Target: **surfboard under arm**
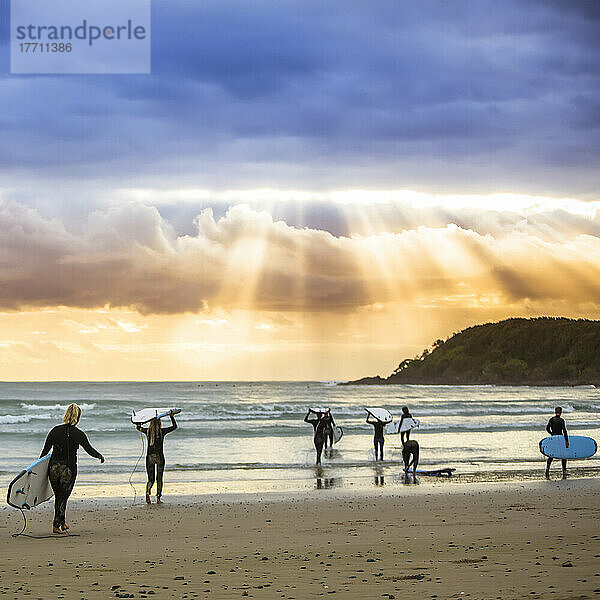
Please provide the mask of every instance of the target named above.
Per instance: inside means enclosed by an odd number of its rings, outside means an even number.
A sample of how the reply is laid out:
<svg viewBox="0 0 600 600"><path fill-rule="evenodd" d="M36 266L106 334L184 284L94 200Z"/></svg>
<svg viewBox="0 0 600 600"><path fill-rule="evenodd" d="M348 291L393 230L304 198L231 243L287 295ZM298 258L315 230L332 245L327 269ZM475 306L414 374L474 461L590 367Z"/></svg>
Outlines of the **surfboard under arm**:
<svg viewBox="0 0 600 600"><path fill-rule="evenodd" d="M554 435L542 439L539 443L540 452L546 457L564 459L584 459L593 456L597 450L597 442L592 438L585 436L569 435L569 446L567 449L564 435Z"/></svg>
<svg viewBox="0 0 600 600"><path fill-rule="evenodd" d="M386 425L385 432L387 434L397 434L401 433L406 432L419 427L419 420L415 419L411 417L412 418L406 418L402 423L402 427L400 426L401 420L396 420L391 422Z"/></svg>
<svg viewBox="0 0 600 600"><path fill-rule="evenodd" d="M53 496L53 492L48 479L48 469L50 453L34 462L16 476L11 482L8 487L7 494L7 503L11 506L20 509L30 509L44 502Z"/></svg>
<svg viewBox="0 0 600 600"><path fill-rule="evenodd" d="M336 444L342 439L343 435L343 430L341 426L334 426L333 429L334 443L337 443Z"/></svg>

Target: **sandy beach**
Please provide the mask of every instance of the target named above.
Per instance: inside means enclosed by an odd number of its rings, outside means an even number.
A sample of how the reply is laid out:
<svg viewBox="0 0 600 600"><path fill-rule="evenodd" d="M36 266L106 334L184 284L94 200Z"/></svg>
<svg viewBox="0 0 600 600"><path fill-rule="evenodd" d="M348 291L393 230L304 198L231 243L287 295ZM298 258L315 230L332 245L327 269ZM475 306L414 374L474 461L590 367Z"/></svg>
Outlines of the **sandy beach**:
<svg viewBox="0 0 600 600"><path fill-rule="evenodd" d="M232 494L199 497L167 496L165 505L131 505L131 498L75 498L69 505L70 536L10 538L21 529L20 513L7 507L0 512L1 595L11 598L221 598L313 598L335 594L350 598L434 598L510 599L515 598L600 598L600 530L598 526L600 481L595 478L563 481L429 486L396 486L367 490L332 489L298 493ZM50 531L52 503L29 512L27 534L47 536Z"/></svg>

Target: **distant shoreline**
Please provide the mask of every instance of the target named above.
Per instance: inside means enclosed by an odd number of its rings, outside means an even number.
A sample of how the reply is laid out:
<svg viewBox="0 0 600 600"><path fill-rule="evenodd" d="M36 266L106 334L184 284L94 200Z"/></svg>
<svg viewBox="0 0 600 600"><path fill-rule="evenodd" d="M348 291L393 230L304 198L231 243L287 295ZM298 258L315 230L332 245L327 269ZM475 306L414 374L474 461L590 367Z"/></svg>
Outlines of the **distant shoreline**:
<svg viewBox="0 0 600 600"><path fill-rule="evenodd" d="M445 386L449 387L456 386L465 386L476 387L480 386L503 387L584 387L598 388L600 384L588 382L515 382L511 383L483 382L450 382L430 381L426 382L422 381L402 381L392 380L378 376L373 376L350 381L337 383L337 385L343 386L358 385L400 385L423 386Z"/></svg>
<svg viewBox="0 0 600 600"><path fill-rule="evenodd" d="M446 340L437 339L417 357L403 359L388 377L365 377L345 383L348 385L410 384L415 385L489 385L555 387L600 386L600 321L554 317L538 317L533 319L515 318L473 326L454 334Z"/></svg>

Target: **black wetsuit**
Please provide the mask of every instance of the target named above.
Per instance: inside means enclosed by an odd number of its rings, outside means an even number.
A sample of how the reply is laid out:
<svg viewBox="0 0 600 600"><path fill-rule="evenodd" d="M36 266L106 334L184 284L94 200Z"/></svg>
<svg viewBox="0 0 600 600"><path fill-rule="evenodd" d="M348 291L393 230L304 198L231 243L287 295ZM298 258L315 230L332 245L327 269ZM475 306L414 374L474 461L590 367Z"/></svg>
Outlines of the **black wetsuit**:
<svg viewBox="0 0 600 600"><path fill-rule="evenodd" d="M402 453L403 459L405 466L405 470L408 470L409 465L413 467L413 471L416 471L418 465L419 457L419 445L417 441L413 440L411 441L407 441L403 446ZM411 457L412 459L412 465L411 462Z"/></svg>
<svg viewBox="0 0 600 600"><path fill-rule="evenodd" d="M408 441L409 441L410 437L410 430L406 430L408 431L400 431L400 435L401 443L403 444ZM409 412L402 414L398 428L400 430L402 426L403 422L405 418L411 418L412 420L412 414Z"/></svg>
<svg viewBox="0 0 600 600"><path fill-rule="evenodd" d="M314 431L314 443L317 455L316 465L321 465L321 458L323 447L325 440L325 435L326 421L322 417L316 424Z"/></svg>
<svg viewBox="0 0 600 600"><path fill-rule="evenodd" d="M164 441L164 436L177 429L177 425L173 416L170 414L172 426L160 429L160 434L155 436L152 445L148 439L148 446L146 460L146 467L148 480L145 492L149 495L156 479L157 485L157 496L159 499L162 495L163 483L163 476L165 465L165 460L163 447ZM148 429L140 427L137 428L143 433L148 435Z"/></svg>
<svg viewBox="0 0 600 600"><path fill-rule="evenodd" d="M329 441L329 447L333 447L334 441L334 437L333 426L335 426L335 422L331 414L332 413L328 413L323 417L324 423L324 445L327 449Z"/></svg>
<svg viewBox="0 0 600 600"><path fill-rule="evenodd" d="M321 458L323 447L325 440L325 436L326 420L323 414L316 413L309 411L305 417L304 421L311 424L314 430L314 438L313 438L317 456L316 464L321 465ZM308 419L311 412L315 415L316 418Z"/></svg>
<svg viewBox="0 0 600 600"><path fill-rule="evenodd" d="M566 441L568 441L568 436L565 422L563 418L557 415L556 415L550 419L546 427L546 431L551 435L564 435ZM562 470L566 472L567 464L567 459L561 459ZM550 468L553 458L547 458L547 470Z"/></svg>
<svg viewBox="0 0 600 600"><path fill-rule="evenodd" d="M384 434L383 432L385 424L380 421L375 422L369 422L374 428L374 438L375 460L383 460Z"/></svg>
<svg viewBox="0 0 600 600"><path fill-rule="evenodd" d="M49 469L48 474L51 486L55 495L55 514L53 524L54 528L62 528L65 524L65 517L67 501L73 489L77 474L77 451L80 445L92 457L102 459L102 455L92 447L85 434L75 426L63 424L55 427L49 432L43 449L40 456L46 456L52 448L52 453L49 463Z"/></svg>

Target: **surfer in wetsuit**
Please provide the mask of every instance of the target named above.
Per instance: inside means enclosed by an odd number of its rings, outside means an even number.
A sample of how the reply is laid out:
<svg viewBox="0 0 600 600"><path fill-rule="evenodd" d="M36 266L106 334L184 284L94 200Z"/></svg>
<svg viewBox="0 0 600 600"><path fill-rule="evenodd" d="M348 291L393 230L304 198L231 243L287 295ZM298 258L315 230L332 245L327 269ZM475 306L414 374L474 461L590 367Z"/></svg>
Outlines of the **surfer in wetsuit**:
<svg viewBox="0 0 600 600"><path fill-rule="evenodd" d="M74 486L77 474L77 451L80 445L92 457L99 459L101 463L105 461L104 457L96 450L90 444L85 433L76 427L80 419L81 409L77 404L73 403L68 406L63 418L64 424L54 427L49 433L40 457L46 456L52 449L52 454L49 461L48 475L51 486L55 496L55 511L53 523L53 533L65 533L69 528L65 521L66 517L66 505Z"/></svg>
<svg viewBox="0 0 600 600"><path fill-rule="evenodd" d="M148 427L144 428L139 424L137 424L137 429L147 436L148 442L146 461L146 467L148 479L146 490L146 503L151 504L150 494L156 478L157 487L156 502L160 505L162 502L163 476L165 464L165 458L163 448L164 436L177 429L177 424L174 418L173 410L169 414L171 420L172 426L163 429L161 423L161 419L155 418L151 420Z"/></svg>
<svg viewBox="0 0 600 600"><path fill-rule="evenodd" d="M374 426L374 438L375 460L383 460L384 434L384 428L385 424L368 412L366 422ZM372 418L376 420L370 420L372 416Z"/></svg>
<svg viewBox="0 0 600 600"><path fill-rule="evenodd" d="M315 431L318 423L324 416L325 412L320 411L316 411L311 408L310 407L304 419L304 422L309 423L313 426L313 430Z"/></svg>
<svg viewBox="0 0 600 600"><path fill-rule="evenodd" d="M316 451L316 465L321 465L321 457L323 448L325 441L325 434L326 420L322 417L317 424L315 428L314 435L314 443Z"/></svg>
<svg viewBox="0 0 600 600"><path fill-rule="evenodd" d="M323 416L324 424L324 446L326 450L328 447L332 448L334 444L334 434L333 427L335 426L335 422L332 416L330 411Z"/></svg>
<svg viewBox="0 0 600 600"><path fill-rule="evenodd" d="M402 425L405 418L411 418L412 420L412 415L409 411L408 407L404 406L402 409L402 413L398 428L400 432L401 443L404 444L409 441L410 435L410 429L406 431L401 431Z"/></svg>
<svg viewBox="0 0 600 600"><path fill-rule="evenodd" d="M415 440L410 440L403 443L402 455L405 467L404 466L404 470L407 474L411 466L413 470L413 474L415 474L417 469L419 458L419 443Z"/></svg>
<svg viewBox="0 0 600 600"><path fill-rule="evenodd" d="M304 421L313 425L314 433L314 443L316 451L316 465L320 465L322 452L325 441L325 435L326 421L325 416L329 411L326 413L310 409L305 417ZM310 418L312 412L314 416Z"/></svg>
<svg viewBox="0 0 600 600"><path fill-rule="evenodd" d="M561 417L562 411L562 407L555 407L555 416L550 419L546 427L546 431L551 435L564 435L566 447L567 449L569 446L568 436L564 419ZM567 459L561 459L562 469L562 478L567 479ZM546 479L550 480L550 468L553 458L549 457L547 460L545 475Z"/></svg>

